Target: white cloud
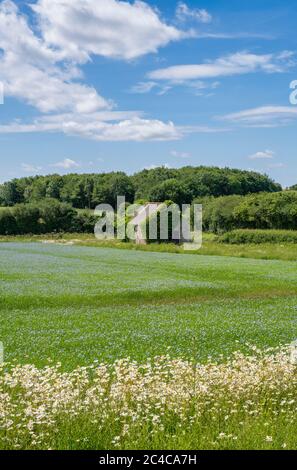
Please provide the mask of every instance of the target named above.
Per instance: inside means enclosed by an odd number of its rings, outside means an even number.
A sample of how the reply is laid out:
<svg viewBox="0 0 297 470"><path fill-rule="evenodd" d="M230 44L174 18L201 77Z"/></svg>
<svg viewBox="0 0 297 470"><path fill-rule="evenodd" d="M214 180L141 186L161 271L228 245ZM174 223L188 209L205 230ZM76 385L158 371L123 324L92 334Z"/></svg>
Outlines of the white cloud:
<svg viewBox="0 0 297 470"><path fill-rule="evenodd" d="M148 93L154 88L157 86L157 83L152 81L149 81L145 82L140 82L133 86L130 91L133 93L139 94L143 94Z"/></svg>
<svg viewBox="0 0 297 470"><path fill-rule="evenodd" d="M36 173L43 169L39 166L33 166L35 165L23 163L21 166L23 171L29 173Z"/></svg>
<svg viewBox="0 0 297 470"><path fill-rule="evenodd" d="M39 0L31 6L37 17L40 30L38 36L12 0L0 1L0 80L4 85L5 95L15 97L37 108L42 114L29 122L17 120L0 125L0 133L58 132L100 141L117 141L174 140L182 137L182 131L171 122L166 123L156 119L144 119L141 112L133 111L114 111L112 102L100 96L94 88L83 83L83 74L77 66L89 60L92 54L127 59L133 59L149 52L153 52L170 41L182 39L187 34L163 22L157 11L141 1L133 2L110 0ZM166 93L170 87L152 83L137 84L135 88L136 93L145 92L156 86L159 94ZM74 164L67 160L58 163L66 166ZM36 25L36 17L32 20L32 25Z"/></svg>
<svg viewBox="0 0 297 470"><path fill-rule="evenodd" d="M275 154L276 153L271 150L268 150L268 149L264 151L259 151L253 154L248 157L250 159L270 159L274 158Z"/></svg>
<svg viewBox="0 0 297 470"><path fill-rule="evenodd" d="M209 83L205 81L199 80L194 80L192 81L183 81L173 84L176 85L180 85L189 87L196 96L209 96L213 94L212 91L216 89L220 84L220 82L216 81ZM131 88L130 91L132 93L143 94L151 92L152 90L156 91L157 95L161 96L167 93L172 87L172 83L168 84L161 83L150 81L145 82L140 82Z"/></svg>
<svg viewBox="0 0 297 470"><path fill-rule="evenodd" d="M254 108L240 111L240 112L233 113L220 117L222 120L249 127L275 127L284 125L288 124L297 119L297 109L292 106L264 106L262 107Z"/></svg>
<svg viewBox="0 0 297 470"><path fill-rule="evenodd" d="M5 0L0 3L0 78L4 85L5 95L15 97L37 108L42 114L30 122L17 120L0 126L0 133L57 132L84 137L89 139L110 141L129 140L141 141L148 140L176 140L181 134L171 121L166 123L156 119L143 119L140 112L132 111L112 111L113 103L100 96L94 88L81 82L83 76L76 63L88 61L90 54L99 54L129 59L153 51L172 40L179 39L185 34L172 27L167 25L160 20L158 13L145 3L139 1L134 3L112 0L78 0L74 2L66 0L40 0L32 6L39 19L42 36L36 35L16 5L10 0ZM168 88L159 86L161 93Z"/></svg>
<svg viewBox="0 0 297 470"><path fill-rule="evenodd" d="M80 164L79 164L73 160L68 158L64 159L64 160L51 165L53 167L65 169L79 168L80 166Z"/></svg>
<svg viewBox="0 0 297 470"><path fill-rule="evenodd" d="M164 141L177 140L188 134L197 133L211 133L226 132L231 129L225 127L195 126L176 126L171 122L165 122L154 119L145 119L132 112L114 112L110 111L85 114L62 114L46 116L42 116L28 123L24 122L16 121L4 125L0 125L0 134L24 133L45 132L63 133L72 136L78 136L87 139L99 141Z"/></svg>
<svg viewBox="0 0 297 470"><path fill-rule="evenodd" d="M129 113L126 119L118 120L116 112L113 120L111 115L108 120L104 120L104 113L95 113L84 115L57 115L45 116L35 120L30 123L13 122L6 125L0 125L0 133L22 133L45 132L62 132L67 135L78 136L88 139L100 141L121 141L176 140L182 136L182 132L171 122L165 123L159 120L143 119L137 116L128 117Z"/></svg>
<svg viewBox="0 0 297 470"><path fill-rule="evenodd" d="M128 60L136 58L148 53L155 52L162 46L166 45L171 41L179 40L188 35L172 26L168 25L161 20L157 11L144 2L138 1L131 3L126 1L110 0L38 0L36 4L30 5L37 15L41 32L46 43L59 49L65 57L80 62L86 62L92 54L115 58L119 58Z"/></svg>
<svg viewBox="0 0 297 470"><path fill-rule="evenodd" d="M200 9L196 8L195 9L191 9L183 2L179 2L176 9L176 18L180 21L185 21L189 19L197 21L203 23L209 23L213 20L211 14L204 9Z"/></svg>
<svg viewBox="0 0 297 470"><path fill-rule="evenodd" d="M178 65L156 70L149 73L148 77L153 80L166 80L177 83L181 83L190 80L198 80L219 77L245 74L254 72L279 73L284 71L293 64L284 57L283 52L279 54L269 54L259 55L243 51L226 56L221 57L215 60L200 64Z"/></svg>
<svg viewBox="0 0 297 470"><path fill-rule="evenodd" d="M6 0L0 3L0 48L3 52L0 56L0 79L3 83L5 96L13 96L26 102L43 112L66 110L78 112L88 112L103 108L109 108L110 104L105 99L98 95L95 89L79 82L75 81L80 75L79 71L74 67L61 66L60 61L62 57L59 51L51 49L33 33L24 17L20 14L16 5L11 0Z"/></svg>
<svg viewBox="0 0 297 470"><path fill-rule="evenodd" d="M172 122L165 123L158 120L153 120L143 119L135 117L135 118L112 123L100 122L89 123L82 127L80 123L70 123L63 128L68 134L77 135L79 134L85 137L88 137L98 141L143 141L154 140L158 141L167 140L174 140L179 138L182 136Z"/></svg>
<svg viewBox="0 0 297 470"><path fill-rule="evenodd" d="M198 125L194 125L190 126L179 126L180 133L181 131L183 135L195 133L207 133L205 134L211 133L209 134L214 133L229 132L231 129L228 127L216 127Z"/></svg>
<svg viewBox="0 0 297 470"><path fill-rule="evenodd" d="M233 33L215 32L216 33L208 32L200 32L196 34L197 39L198 38L211 39L220 39L224 40L237 39L254 39L271 40L276 39L276 37L270 34L262 33L255 33L242 31L237 33Z"/></svg>
<svg viewBox="0 0 297 470"><path fill-rule="evenodd" d="M191 154L187 152L180 151L174 150L173 150L170 152L172 156L180 158L184 158L184 159L192 157L191 156Z"/></svg>
<svg viewBox="0 0 297 470"><path fill-rule="evenodd" d="M149 81L145 82L140 82L133 86L130 90L131 93L140 94L145 94L151 92L154 88L155 90L157 95L161 96L162 95L166 94L171 88L171 86L158 83L156 82Z"/></svg>

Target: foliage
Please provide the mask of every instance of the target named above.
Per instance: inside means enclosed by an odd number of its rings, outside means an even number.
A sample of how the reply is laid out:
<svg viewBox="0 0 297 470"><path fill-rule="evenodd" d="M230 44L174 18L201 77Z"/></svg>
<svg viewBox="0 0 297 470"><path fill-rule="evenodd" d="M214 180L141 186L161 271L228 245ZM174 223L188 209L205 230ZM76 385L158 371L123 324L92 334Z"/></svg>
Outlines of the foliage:
<svg viewBox="0 0 297 470"><path fill-rule="evenodd" d="M95 218L88 211L80 212L76 211L71 205L57 201L56 199L43 199L39 203L35 202L24 204L18 204L9 209L4 209L0 211L0 235L10 235L25 234L29 233L36 234L55 232L89 232L94 230Z"/></svg>
<svg viewBox="0 0 297 470"><path fill-rule="evenodd" d="M296 184L292 186L288 189L291 190L297 191L297 184Z"/></svg>
<svg viewBox="0 0 297 470"><path fill-rule="evenodd" d="M216 196L235 194L245 195L246 194L263 191L272 192L281 190L281 186L275 183L265 175L254 172L235 169L211 167L191 167L190 166L177 169L169 169L164 167L148 170L144 170L132 176L137 198L147 198L151 195L152 189L158 191L165 198L159 200L162 202L166 199L171 199L177 202L166 190L173 192L174 190L173 180L178 182L177 188L179 193L183 193L184 198L183 202L186 203L198 197L209 196ZM161 185L169 180L171 181L169 187Z"/></svg>
<svg viewBox="0 0 297 470"><path fill-rule="evenodd" d="M284 191L276 194L267 194L251 195L243 199L239 205L234 210L234 215L236 219L237 227L242 228L282 229L297 229L297 191Z"/></svg>
<svg viewBox="0 0 297 470"><path fill-rule="evenodd" d="M225 196L216 198L204 198L199 200L195 200L194 203L201 203L203 208L203 223L204 229L211 232L218 233L223 232L227 230L231 230L236 224L236 218L234 214L234 210L240 203L242 199L242 196L234 195L229 196Z"/></svg>
<svg viewBox="0 0 297 470"><path fill-rule="evenodd" d="M219 241L223 243L236 244L256 244L271 243L275 244L282 243L297 243L297 231L289 230L272 230L250 229L238 229L226 233L219 237Z"/></svg>
<svg viewBox="0 0 297 470"><path fill-rule="evenodd" d="M11 206L21 203L38 202L43 199L52 198L71 204L74 208L92 208L101 203L111 204L114 208L118 196L126 195L126 201L131 203L136 199L154 200L161 202L170 199L179 204L188 203L198 197L237 194L243 195L262 191L273 192L281 190L281 186L272 181L268 176L253 172L226 168L202 167L186 167L178 169L170 169L163 167L142 171L131 176L127 176L124 172L116 172L97 174L69 174L62 176L56 174L44 176L27 177L13 180L0 185L0 206Z"/></svg>
<svg viewBox="0 0 297 470"><path fill-rule="evenodd" d="M153 187L150 191L149 196L149 200L152 201L163 202L167 200L170 200L181 207L183 203L184 204L189 204L192 200L192 196L191 191L189 191L185 184L181 183L178 179L173 178L164 181Z"/></svg>
<svg viewBox="0 0 297 470"><path fill-rule="evenodd" d="M238 196L231 196L207 199L203 200L203 221L205 230L211 231L218 233L239 228L262 229L278 229L293 230L297 229L297 191L285 191L274 193L265 193L253 194L242 197Z"/></svg>

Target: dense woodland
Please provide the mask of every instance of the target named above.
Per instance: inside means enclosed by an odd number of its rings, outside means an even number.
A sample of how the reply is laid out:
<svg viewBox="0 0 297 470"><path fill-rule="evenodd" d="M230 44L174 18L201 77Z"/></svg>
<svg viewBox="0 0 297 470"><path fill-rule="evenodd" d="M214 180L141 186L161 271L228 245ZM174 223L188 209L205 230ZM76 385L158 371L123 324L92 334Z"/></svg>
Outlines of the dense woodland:
<svg viewBox="0 0 297 470"><path fill-rule="evenodd" d="M75 208L86 208L93 209L97 205L101 203L115 204L118 195L125 195L128 203L140 199L161 201L171 200L177 203L191 203L196 197L211 196L220 196L236 194L241 195L260 192L276 192L282 189L280 185L272 181L268 176L253 172L234 169L211 167L186 167L179 169L160 168L145 170L130 176L122 172L117 172L101 174L69 174L64 176L56 175L29 177L12 180L0 186L0 206L12 206L19 203L35 202L48 198L71 204Z"/></svg>
<svg viewBox="0 0 297 470"><path fill-rule="evenodd" d="M102 174L77 174L40 176L15 179L0 185L0 235L13 234L60 232L93 232L95 218L90 209L94 209L99 203L106 203L116 207L117 196L125 195L127 202L142 201L172 201L178 204L187 203L203 203L203 224L206 231L221 233L236 229L246 228L257 229L297 229L297 186L283 192L281 186L267 176L254 172L226 168L222 169L215 167L186 167L179 169L160 168L145 170L130 176L122 172L117 172Z"/></svg>

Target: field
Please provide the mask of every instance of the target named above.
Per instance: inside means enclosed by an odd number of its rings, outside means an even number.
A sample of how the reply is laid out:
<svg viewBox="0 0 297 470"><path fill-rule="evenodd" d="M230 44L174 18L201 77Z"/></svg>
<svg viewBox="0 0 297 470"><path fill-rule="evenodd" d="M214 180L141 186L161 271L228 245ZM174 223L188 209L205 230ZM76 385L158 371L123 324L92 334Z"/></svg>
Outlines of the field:
<svg viewBox="0 0 297 470"><path fill-rule="evenodd" d="M63 420L55 424L55 433L48 431L37 432L38 425L47 429L44 421L39 422L18 439L14 430L9 428L0 440L0 448L47 448L118 448L149 448L264 448L297 447L296 432L296 414L292 414L292 394L296 393L296 373L281 355L284 367L280 370L271 352L267 352L261 367L255 369L253 344L262 350L291 343L297 337L297 286L296 263L291 261L246 259L231 257L149 252L78 246L68 246L34 243L0 243L0 341L4 342L4 360L21 366L6 365L11 377L0 380L0 394L10 392L11 381L17 383L13 389L17 407L22 400L19 395L24 386L25 375L30 383L43 383L40 377L45 374L54 391L57 380L69 378L76 367L75 377L86 386L85 365L104 364L106 384L114 376L109 368L124 368L123 377L136 378L141 363L150 364L150 384L156 380L156 370L166 370L166 376L175 377L176 384L185 380L180 371L193 371L191 363L212 368L214 378L221 374L224 378L208 396L208 407L212 399L218 400L215 390L226 390L231 370L235 376L242 370L250 371L245 389L238 392L238 404L220 396L215 415L199 417L193 411L193 397L187 401L187 411L180 415L176 410L181 403L168 404L156 432L151 434L152 421L143 418L141 429L136 426L130 433L111 428L121 426L115 417L119 411L105 411L107 421L100 425L80 416L82 409L71 414L76 423ZM133 394L129 388L129 396L118 406L129 415L128 429L133 420L127 409ZM227 357L236 351L245 354L234 363ZM270 397L262 382L271 378ZM121 358L130 358L120 366L114 363ZM25 364L33 364L43 372L37 372ZM32 392L39 407L43 401ZM154 409L148 414L158 416L154 400ZM86 385L94 389L93 377ZM259 378L257 383L248 381L254 376ZM156 356L164 356L159 365ZM249 403L257 403L257 412ZM59 361L62 366L56 371L55 366ZM240 408L240 418L233 409ZM56 395L61 397L60 384ZM237 395L234 389L229 398ZM218 411L218 405L224 417Z"/></svg>
<svg viewBox="0 0 297 470"><path fill-rule="evenodd" d="M210 233L203 233L203 244L200 250L190 252L190 254L217 256L223 256L271 260L297 261L297 243L289 243L278 240L273 243L241 243L232 244L222 242L222 238ZM0 242L20 242L24 243L41 242L47 242L83 246L105 248L116 248L126 250L140 251L162 253L185 253L183 247L175 244L167 243L154 243L146 245L135 245L134 243L124 242L117 240L97 240L93 234L71 233L57 233L53 234L33 235L0 236ZM269 230L261 231L268 234L275 231ZM248 229L242 232L250 232ZM292 231L293 235L297 231Z"/></svg>

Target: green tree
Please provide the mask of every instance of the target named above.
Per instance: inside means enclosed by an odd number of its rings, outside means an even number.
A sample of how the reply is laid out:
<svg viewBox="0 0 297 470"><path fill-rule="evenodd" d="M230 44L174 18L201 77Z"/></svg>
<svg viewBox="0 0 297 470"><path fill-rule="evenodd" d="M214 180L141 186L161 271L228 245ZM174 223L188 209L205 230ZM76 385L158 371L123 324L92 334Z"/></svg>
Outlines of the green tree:
<svg viewBox="0 0 297 470"><path fill-rule="evenodd" d="M2 206L12 206L18 203L22 202L23 195L22 194L19 189L18 182L18 180L14 179L13 181L7 182L0 186L0 201Z"/></svg>
<svg viewBox="0 0 297 470"><path fill-rule="evenodd" d="M183 184L176 179L169 179L153 187L150 192L150 201L163 202L167 200L170 200L179 205L186 204L190 203L192 199L192 195L190 190Z"/></svg>

